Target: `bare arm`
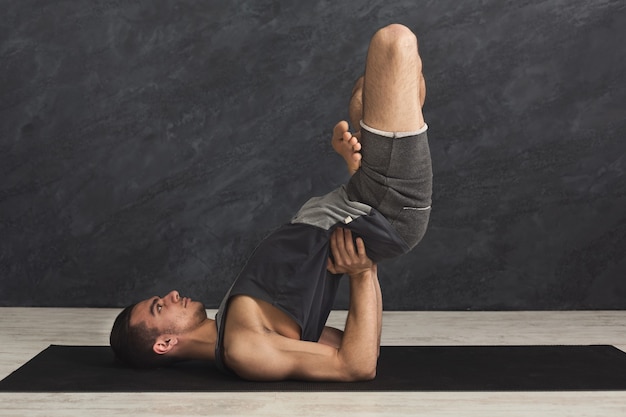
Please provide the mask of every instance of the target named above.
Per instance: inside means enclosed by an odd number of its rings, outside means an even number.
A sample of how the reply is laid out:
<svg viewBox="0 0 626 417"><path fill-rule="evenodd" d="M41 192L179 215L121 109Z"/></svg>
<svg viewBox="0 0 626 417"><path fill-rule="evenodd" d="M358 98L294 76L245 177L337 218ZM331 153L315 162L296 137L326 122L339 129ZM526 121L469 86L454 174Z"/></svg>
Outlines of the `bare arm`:
<svg viewBox="0 0 626 417"><path fill-rule="evenodd" d="M337 349L341 346L341 342L343 338L343 331L332 327L326 326L323 330L318 342L319 343L333 347Z"/></svg>
<svg viewBox="0 0 626 417"><path fill-rule="evenodd" d="M350 282L350 305L343 338L338 352L345 362L355 361L361 364L359 372L363 372L362 379L374 378L379 349L380 329L379 322L377 266L366 256L364 242L358 237L356 241L357 246L355 250L350 230L337 229L331 238L331 247L334 259L334 265L329 259L329 271L333 273L348 273Z"/></svg>
<svg viewBox="0 0 626 417"><path fill-rule="evenodd" d="M382 332L383 312L383 308L382 293L377 275L375 281L376 294L377 302L377 316L378 338L377 344L378 348L378 354L380 354L380 348Z"/></svg>
<svg viewBox="0 0 626 417"><path fill-rule="evenodd" d="M350 232L339 229L331 236L331 248L335 262L329 262L328 268L332 272L349 274L350 283L350 305L344 333L338 347L329 344L309 342L291 339L274 333L251 333L245 337L246 342L230 348L227 353L228 365L242 377L255 380L270 380L293 379L350 381L371 379L375 376L379 345L379 323L376 268L366 254L363 241L358 238L356 248Z"/></svg>

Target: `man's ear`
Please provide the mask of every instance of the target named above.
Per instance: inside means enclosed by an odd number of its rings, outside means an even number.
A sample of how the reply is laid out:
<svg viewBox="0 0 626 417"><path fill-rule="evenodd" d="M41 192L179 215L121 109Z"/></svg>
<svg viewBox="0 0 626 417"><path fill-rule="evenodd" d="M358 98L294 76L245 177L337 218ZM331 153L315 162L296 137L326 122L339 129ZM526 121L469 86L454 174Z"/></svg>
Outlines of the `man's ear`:
<svg viewBox="0 0 626 417"><path fill-rule="evenodd" d="M178 340L175 336L169 335L162 335L158 337L153 346L153 351L159 355L166 354L171 351L174 346L178 344Z"/></svg>

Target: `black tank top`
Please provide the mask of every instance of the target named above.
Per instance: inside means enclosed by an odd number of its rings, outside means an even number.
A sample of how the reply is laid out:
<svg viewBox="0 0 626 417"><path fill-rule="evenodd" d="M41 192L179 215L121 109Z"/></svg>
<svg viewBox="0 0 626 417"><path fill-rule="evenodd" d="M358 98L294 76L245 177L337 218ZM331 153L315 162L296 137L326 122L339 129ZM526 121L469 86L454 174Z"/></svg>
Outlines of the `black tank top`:
<svg viewBox="0 0 626 417"><path fill-rule="evenodd" d="M337 226L352 230L354 236L362 236L369 257L376 262L395 257L407 252L409 248L387 220L377 210L367 207L370 213L363 212L359 214L352 211L336 210L338 204L353 204L345 199L345 192L342 188L324 197L314 199L314 206L307 203L293 220L272 233L257 247L225 296L216 315L218 335L215 354L216 366L223 371L228 371L223 362L223 339L229 299L237 295L245 295L268 302L291 317L301 327L301 340L317 342L321 335L334 302L341 276L333 275L327 271L327 260L330 255L329 237ZM321 223L308 221L312 217L301 213L319 213L316 207L324 212L325 221ZM329 215L327 204L333 204L333 213ZM344 199L343 203L337 203L337 198ZM330 195L330 200L322 201Z"/></svg>

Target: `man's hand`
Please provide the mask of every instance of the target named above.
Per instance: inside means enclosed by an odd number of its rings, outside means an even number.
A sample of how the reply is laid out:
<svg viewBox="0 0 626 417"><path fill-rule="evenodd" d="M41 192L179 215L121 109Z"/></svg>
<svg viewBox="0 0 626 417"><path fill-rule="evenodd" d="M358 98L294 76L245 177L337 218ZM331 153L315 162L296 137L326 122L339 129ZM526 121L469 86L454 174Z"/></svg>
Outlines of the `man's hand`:
<svg viewBox="0 0 626 417"><path fill-rule="evenodd" d="M334 260L329 258L327 267L328 271L334 274L347 274L351 276L357 276L368 272L372 272L376 267L372 260L367 257L364 243L361 238L356 238L356 249L350 230L337 228L330 237L330 242L331 250Z"/></svg>

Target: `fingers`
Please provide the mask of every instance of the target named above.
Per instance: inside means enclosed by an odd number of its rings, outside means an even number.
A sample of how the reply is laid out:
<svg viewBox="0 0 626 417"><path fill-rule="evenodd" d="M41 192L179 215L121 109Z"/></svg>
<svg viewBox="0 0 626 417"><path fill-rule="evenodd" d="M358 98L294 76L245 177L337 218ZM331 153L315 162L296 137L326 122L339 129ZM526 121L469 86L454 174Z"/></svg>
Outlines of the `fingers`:
<svg viewBox="0 0 626 417"><path fill-rule="evenodd" d="M332 234L335 241L335 246L336 252L332 252L335 259L335 263L340 265L349 266L358 261L358 257L356 254L355 247L352 238L352 234L350 230L339 228Z"/></svg>
<svg viewBox="0 0 626 417"><path fill-rule="evenodd" d="M343 249L348 257L353 257L355 252L355 249L354 244L352 238L352 234L350 230L348 229L340 229L342 228L338 229L341 230L343 234L343 240L342 238L343 245Z"/></svg>
<svg viewBox="0 0 626 417"><path fill-rule="evenodd" d="M331 252L333 257L331 260L330 256L327 261L327 270L333 274L344 273L340 270L339 265L342 265L342 261L341 254L338 247L338 241L339 239L336 230L331 236L329 240L330 242Z"/></svg>
<svg viewBox="0 0 626 417"><path fill-rule="evenodd" d="M328 258L327 263L327 269L329 272L333 274L337 274L338 272L334 264L330 258Z"/></svg>
<svg viewBox="0 0 626 417"><path fill-rule="evenodd" d="M338 228L332 233L330 241L332 254L336 265L344 265L348 262L345 242L345 236L344 229Z"/></svg>
<svg viewBox="0 0 626 417"><path fill-rule="evenodd" d="M364 258L368 255L366 255L365 247L363 239L359 237L359 238L356 239L357 251L358 254L360 258Z"/></svg>
<svg viewBox="0 0 626 417"><path fill-rule="evenodd" d="M329 258L327 262L327 270L334 274L347 274L351 276L359 276L368 271L372 272L373 262L367 255L364 240L359 237L353 240L353 236L351 231L343 228L336 228L333 232L329 239L332 256L332 259Z"/></svg>

